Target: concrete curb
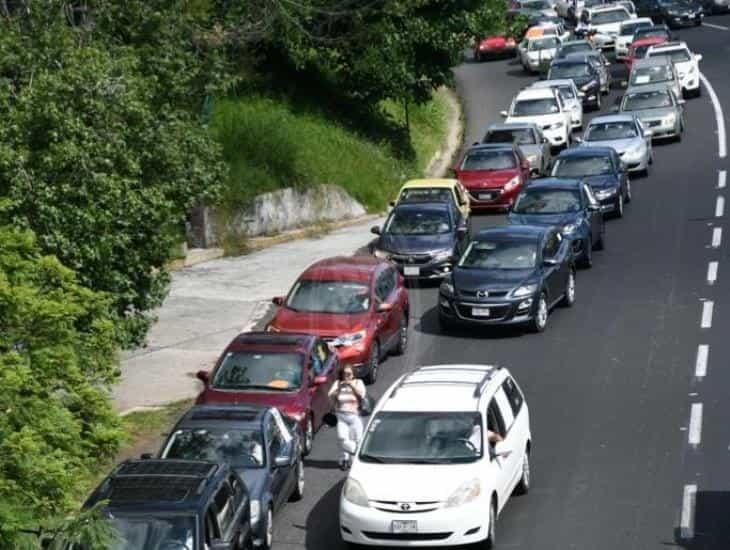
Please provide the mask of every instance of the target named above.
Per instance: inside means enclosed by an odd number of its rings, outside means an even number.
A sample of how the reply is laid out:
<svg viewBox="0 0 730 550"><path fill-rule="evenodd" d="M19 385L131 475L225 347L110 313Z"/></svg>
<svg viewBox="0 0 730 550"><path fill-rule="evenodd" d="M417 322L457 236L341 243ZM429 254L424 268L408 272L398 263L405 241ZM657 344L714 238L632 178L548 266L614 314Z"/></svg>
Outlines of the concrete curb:
<svg viewBox="0 0 730 550"><path fill-rule="evenodd" d="M464 131L465 127L463 115L463 110L460 99L454 90L442 86L437 93L443 94L449 105L450 109L448 120L448 129L446 139L442 146L434 155L428 165L425 172L426 177L434 178L447 176L460 149L462 144Z"/></svg>

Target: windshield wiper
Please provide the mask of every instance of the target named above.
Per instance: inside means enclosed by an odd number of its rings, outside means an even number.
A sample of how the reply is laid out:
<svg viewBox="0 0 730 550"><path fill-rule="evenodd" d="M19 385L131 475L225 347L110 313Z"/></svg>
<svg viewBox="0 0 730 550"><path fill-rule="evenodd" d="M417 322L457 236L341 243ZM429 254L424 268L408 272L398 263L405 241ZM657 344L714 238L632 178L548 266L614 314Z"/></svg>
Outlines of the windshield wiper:
<svg viewBox="0 0 730 550"><path fill-rule="evenodd" d="M371 462L382 463L388 463L389 461L385 458L367 454L361 454L359 459Z"/></svg>

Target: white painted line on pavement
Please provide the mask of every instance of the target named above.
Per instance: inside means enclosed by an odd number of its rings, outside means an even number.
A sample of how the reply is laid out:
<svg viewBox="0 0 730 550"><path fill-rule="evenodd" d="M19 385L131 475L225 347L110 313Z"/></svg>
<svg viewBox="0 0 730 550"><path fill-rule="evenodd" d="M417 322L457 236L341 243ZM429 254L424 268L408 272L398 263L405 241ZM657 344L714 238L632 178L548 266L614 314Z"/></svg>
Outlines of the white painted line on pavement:
<svg viewBox="0 0 730 550"><path fill-rule="evenodd" d="M722 228L718 227L714 227L716 228L713 228L712 241L712 246L713 248L717 248L720 246L722 238Z"/></svg>
<svg viewBox="0 0 730 550"><path fill-rule="evenodd" d="M690 539L694 537L694 514L696 502L697 485L691 484L693 485L685 485L683 495L680 523L680 535L682 539Z"/></svg>
<svg viewBox="0 0 730 550"><path fill-rule="evenodd" d="M730 28L725 26L703 22L703 26L726 31L730 30Z"/></svg>
<svg viewBox="0 0 730 550"><path fill-rule="evenodd" d="M695 370L695 376L698 378L702 378L706 375L707 371L707 367L709 354L709 345L703 344L698 346Z"/></svg>
<svg viewBox="0 0 730 550"><path fill-rule="evenodd" d="M713 301L708 300L703 302L702 314L701 323L701 328L710 328L712 325L712 320L714 305Z"/></svg>
<svg viewBox="0 0 730 550"><path fill-rule="evenodd" d="M707 278L708 284L713 285L717 279L718 267L719 263L717 261L711 261L708 265Z"/></svg>
<svg viewBox="0 0 730 550"><path fill-rule="evenodd" d="M703 407L702 403L693 403L691 407L688 441L690 445L697 446L701 443L702 421Z"/></svg>
<svg viewBox="0 0 730 550"><path fill-rule="evenodd" d="M718 189L722 189L726 187L727 179L727 172L724 170L720 170L718 174Z"/></svg>
<svg viewBox="0 0 730 550"><path fill-rule="evenodd" d="M714 109L716 121L718 141L718 154L720 158L726 158L726 135L724 115L721 104L715 91L708 79L704 76L703 72L699 74L702 82L707 89Z"/></svg>
<svg viewBox="0 0 730 550"><path fill-rule="evenodd" d="M716 217L722 217L724 213L725 201L724 197L722 196L718 196L716 201L715 216Z"/></svg>

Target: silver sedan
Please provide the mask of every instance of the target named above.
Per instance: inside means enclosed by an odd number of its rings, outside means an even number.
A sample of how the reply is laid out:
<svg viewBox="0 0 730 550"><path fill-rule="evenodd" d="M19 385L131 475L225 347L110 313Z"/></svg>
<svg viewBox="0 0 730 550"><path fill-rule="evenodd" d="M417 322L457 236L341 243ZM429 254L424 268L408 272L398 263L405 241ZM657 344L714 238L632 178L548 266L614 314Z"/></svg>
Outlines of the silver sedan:
<svg viewBox="0 0 730 550"><path fill-rule="evenodd" d="M536 124L523 122L517 123L503 123L493 124L487 127L482 143L513 143L517 145L529 162L532 175L546 175L551 162L551 146Z"/></svg>
<svg viewBox="0 0 730 550"><path fill-rule="evenodd" d="M629 114L598 116L591 120L584 133L583 138L576 138L582 147L611 147L616 151L630 172L638 172L648 176L650 166L653 162L652 132L644 127L639 119Z"/></svg>

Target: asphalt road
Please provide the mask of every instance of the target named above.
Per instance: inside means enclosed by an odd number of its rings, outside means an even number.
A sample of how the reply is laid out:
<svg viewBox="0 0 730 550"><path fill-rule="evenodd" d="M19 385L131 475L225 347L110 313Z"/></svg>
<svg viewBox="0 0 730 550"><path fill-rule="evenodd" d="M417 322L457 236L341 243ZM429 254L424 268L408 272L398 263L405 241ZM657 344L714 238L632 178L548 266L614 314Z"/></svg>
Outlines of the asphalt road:
<svg viewBox="0 0 730 550"><path fill-rule="evenodd" d="M498 518L498 548L540 550L593 549L600 550L668 548L723 550L730 548L730 404L730 372L726 365L730 352L729 265L726 261L730 233L716 249L710 245L714 229L723 227L724 213L717 217L718 171L730 168L729 160L719 158L715 113L706 88L701 98L687 101L688 127L682 142L656 145L654 169L648 178L632 180L634 198L623 219L608 223L606 251L596 254L594 268L577 273L577 303L571 310L555 309L544 334L526 334L512 330L475 330L447 336L438 334L435 287L411 289L412 333L409 352L403 358L391 358L382 366L378 383L368 389L378 397L397 376L422 364L466 362L500 363L510 368L526 393L532 419L533 445L533 486L529 495L512 499ZM338 529L338 499L344 474L336 468L337 446L334 430L324 428L317 436L313 452L307 461L305 500L288 505L277 518L274 539L276 549L336 550L343 547ZM458 89L464 101L467 119L465 144L480 139L487 124L497 120L518 89L532 81L514 60L479 64L468 61L456 69ZM683 30L680 37L705 56L700 67L730 115L730 15L708 18L713 27ZM502 216L479 216L473 221L475 228L502 223ZM696 369L699 345L710 346L705 372ZM715 284L708 283L708 265L713 260L719 265ZM706 327L709 313L704 301L713 301L711 326ZM622 93L615 88L604 110Z"/></svg>

